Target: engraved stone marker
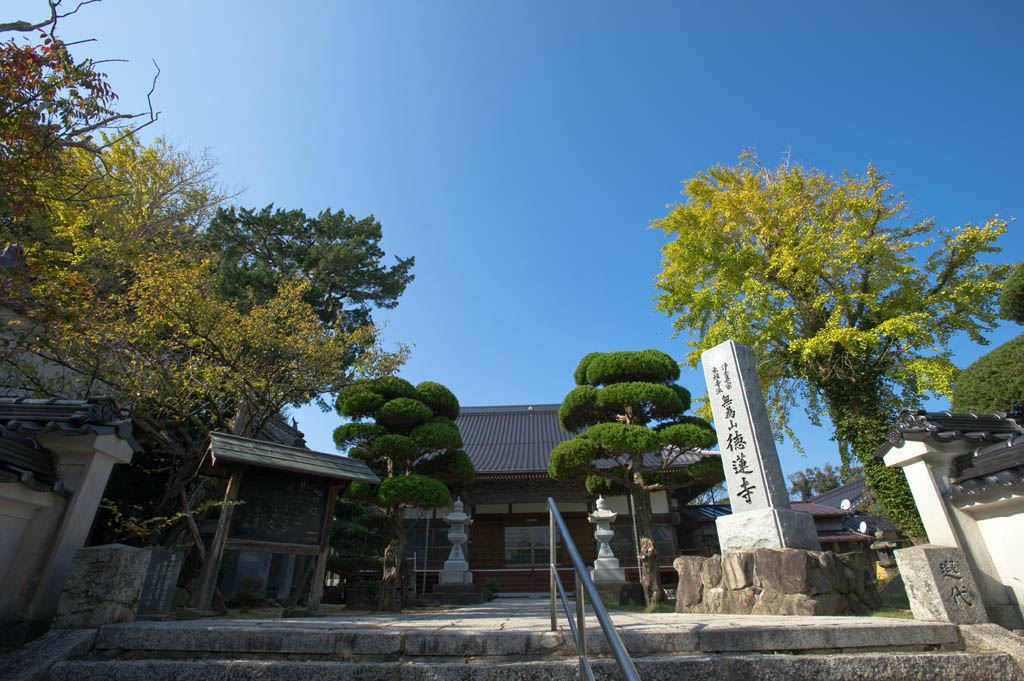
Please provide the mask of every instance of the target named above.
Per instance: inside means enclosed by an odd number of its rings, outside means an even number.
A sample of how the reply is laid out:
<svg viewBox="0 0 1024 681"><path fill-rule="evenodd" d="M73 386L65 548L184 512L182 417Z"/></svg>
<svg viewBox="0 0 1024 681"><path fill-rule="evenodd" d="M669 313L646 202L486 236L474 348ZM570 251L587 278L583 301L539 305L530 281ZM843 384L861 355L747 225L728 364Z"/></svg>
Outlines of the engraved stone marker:
<svg viewBox="0 0 1024 681"><path fill-rule="evenodd" d="M150 560L135 612L138 617L166 614L171 611L183 558L183 553L167 550L150 550Z"/></svg>
<svg viewBox="0 0 1024 681"><path fill-rule="evenodd" d="M150 559L150 551L120 544L111 544L80 549L75 553L68 578L61 594L53 626L55 628L95 628L110 623L131 621L135 620L135 609L146 577Z"/></svg>
<svg viewBox="0 0 1024 681"><path fill-rule="evenodd" d="M732 514L718 518L716 524L722 551L762 548L794 548L814 550L820 549L813 521L809 514L792 510L767 414L752 352L747 346L729 340L704 352L701 357L731 503Z"/></svg>
<svg viewBox="0 0 1024 681"><path fill-rule="evenodd" d="M950 622L960 624L971 624L988 622L987 614L977 585L970 570L964 553L960 548L931 545L920 545L894 551L895 557L905 585L912 612L917 620Z"/></svg>

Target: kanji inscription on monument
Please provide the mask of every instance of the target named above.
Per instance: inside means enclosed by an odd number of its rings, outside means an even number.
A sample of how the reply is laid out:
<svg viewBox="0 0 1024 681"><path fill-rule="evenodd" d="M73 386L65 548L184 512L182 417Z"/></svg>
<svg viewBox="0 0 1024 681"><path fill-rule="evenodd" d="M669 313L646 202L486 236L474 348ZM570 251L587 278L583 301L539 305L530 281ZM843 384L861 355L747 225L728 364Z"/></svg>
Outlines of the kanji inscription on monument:
<svg viewBox="0 0 1024 681"><path fill-rule="evenodd" d="M704 352L701 358L733 513L716 520L721 548L727 550L780 547L818 549L817 535L810 515L790 510L787 490L767 415L752 352L748 347L730 340Z"/></svg>
<svg viewBox="0 0 1024 681"><path fill-rule="evenodd" d="M987 622L988 618L979 589L963 551L956 547L938 546L925 544L897 550L894 554L907 591L908 599L915 619L926 621L940 621L967 624Z"/></svg>

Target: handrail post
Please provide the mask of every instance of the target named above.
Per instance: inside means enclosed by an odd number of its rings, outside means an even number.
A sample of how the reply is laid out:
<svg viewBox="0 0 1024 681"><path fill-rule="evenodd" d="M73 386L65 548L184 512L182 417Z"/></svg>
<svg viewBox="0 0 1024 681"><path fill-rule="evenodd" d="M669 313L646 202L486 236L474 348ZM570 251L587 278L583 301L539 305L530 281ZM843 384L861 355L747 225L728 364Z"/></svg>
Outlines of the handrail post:
<svg viewBox="0 0 1024 681"><path fill-rule="evenodd" d="M573 637L580 655L580 678L593 681L594 677L586 656L586 636L584 606L584 593L590 599L596 616L613 655L626 681L640 681L636 668L617 632L577 550L562 516L558 511L554 499L549 497L547 501L551 526L550 534L551 574L551 588L553 596L557 587ZM575 578L577 619L572 617L566 592L560 581L556 581L557 574L554 561L555 529L563 540L567 557L574 570ZM552 600L552 630L555 630L556 623L554 605Z"/></svg>
<svg viewBox="0 0 1024 681"><path fill-rule="evenodd" d="M579 638L578 650L580 658L580 681L588 681L585 672L585 662L587 654L586 627L584 609L584 593L583 584L579 572L575 572L575 576L577 627Z"/></svg>
<svg viewBox="0 0 1024 681"><path fill-rule="evenodd" d="M556 525L552 509L549 507L549 576L550 598L550 624L552 632L557 631L556 596L557 563L555 550L556 540Z"/></svg>

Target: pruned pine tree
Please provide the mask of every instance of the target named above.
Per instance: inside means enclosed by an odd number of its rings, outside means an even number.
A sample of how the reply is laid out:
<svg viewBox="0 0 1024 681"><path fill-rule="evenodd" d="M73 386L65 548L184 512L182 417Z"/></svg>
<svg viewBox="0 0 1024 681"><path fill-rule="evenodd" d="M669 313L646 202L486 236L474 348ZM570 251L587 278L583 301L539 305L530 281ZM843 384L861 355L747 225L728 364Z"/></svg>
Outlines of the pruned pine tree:
<svg viewBox="0 0 1024 681"><path fill-rule="evenodd" d="M567 431L581 434L555 447L549 459L549 475L556 480L582 480L591 494L632 494L639 544L640 573L647 605L651 606L664 598L660 581L651 494L658 491L672 492L684 488L699 492L724 478L720 458L708 457L684 467L680 466L686 454L714 445L717 441L715 430L706 420L684 414L690 406L690 392L675 383L679 376L679 366L668 354L655 350L587 354L580 362L575 372L577 387L568 393L559 410L560 425Z"/></svg>
<svg viewBox="0 0 1024 681"><path fill-rule="evenodd" d="M384 550L379 609L392 611L399 609L397 595L405 545L404 516L407 508L439 508L451 503L450 488L471 482L476 472L462 445L462 439L454 420L459 414L459 404L453 393L441 384L425 381L416 386L398 377L384 377L379 379L355 382L340 392L336 404L337 413L353 421L337 428L334 433L335 443L351 456L365 461L383 480L377 487L353 482L347 493L348 498L372 505L384 512L391 522L392 538Z"/></svg>

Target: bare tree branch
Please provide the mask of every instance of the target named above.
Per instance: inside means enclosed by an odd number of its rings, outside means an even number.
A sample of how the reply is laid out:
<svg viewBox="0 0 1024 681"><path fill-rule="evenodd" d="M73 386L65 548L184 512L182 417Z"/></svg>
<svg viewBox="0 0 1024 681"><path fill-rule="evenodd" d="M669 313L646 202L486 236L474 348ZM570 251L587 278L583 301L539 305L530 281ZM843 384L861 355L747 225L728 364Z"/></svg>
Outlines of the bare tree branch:
<svg viewBox="0 0 1024 681"><path fill-rule="evenodd" d="M13 22L0 23L0 32L29 32L46 27L50 27L48 32L52 33L55 28L58 20L77 13L82 6L102 1L100 0L81 0L74 10L62 14L57 11L63 0L48 0L50 11L50 16L44 20L36 23L22 20Z"/></svg>

